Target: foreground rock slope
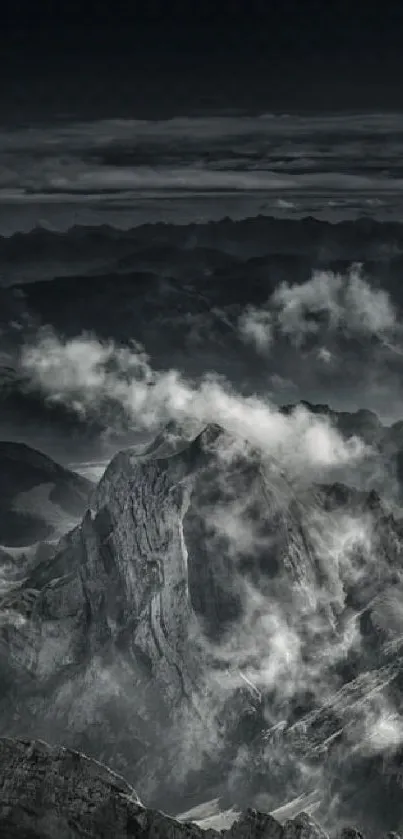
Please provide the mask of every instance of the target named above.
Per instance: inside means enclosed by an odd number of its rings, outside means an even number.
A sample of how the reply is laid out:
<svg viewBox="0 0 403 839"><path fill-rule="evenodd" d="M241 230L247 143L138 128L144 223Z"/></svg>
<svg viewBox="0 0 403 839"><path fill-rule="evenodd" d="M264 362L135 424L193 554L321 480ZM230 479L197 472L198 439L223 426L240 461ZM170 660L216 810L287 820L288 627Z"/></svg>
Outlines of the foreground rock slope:
<svg viewBox="0 0 403 839"><path fill-rule="evenodd" d="M21 739L1 738L0 743L0 837L7 839L96 839L202 839L261 839L327 839L327 835L309 815L302 813L282 825L271 816L250 809L236 819L228 830L218 832L212 829L204 831L194 823L183 823L155 810L144 808L134 789L120 776L78 752L56 746L52 747L43 742ZM360 839L358 831L346 829L340 834L346 839Z"/></svg>

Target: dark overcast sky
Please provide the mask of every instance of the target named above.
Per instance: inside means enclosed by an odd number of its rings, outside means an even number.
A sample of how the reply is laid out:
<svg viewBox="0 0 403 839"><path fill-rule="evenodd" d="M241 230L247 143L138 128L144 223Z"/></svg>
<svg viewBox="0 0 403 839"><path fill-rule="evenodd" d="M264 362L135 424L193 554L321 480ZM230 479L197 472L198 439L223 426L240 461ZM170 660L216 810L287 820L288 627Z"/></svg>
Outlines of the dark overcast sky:
<svg viewBox="0 0 403 839"><path fill-rule="evenodd" d="M3 70L2 92L3 112L30 117L34 112L76 110L82 113L141 113L154 116L164 112L231 107L255 109L357 108L399 108L403 100L403 0L366 0L198 0L159 0L96 2L7 0L1 29Z"/></svg>

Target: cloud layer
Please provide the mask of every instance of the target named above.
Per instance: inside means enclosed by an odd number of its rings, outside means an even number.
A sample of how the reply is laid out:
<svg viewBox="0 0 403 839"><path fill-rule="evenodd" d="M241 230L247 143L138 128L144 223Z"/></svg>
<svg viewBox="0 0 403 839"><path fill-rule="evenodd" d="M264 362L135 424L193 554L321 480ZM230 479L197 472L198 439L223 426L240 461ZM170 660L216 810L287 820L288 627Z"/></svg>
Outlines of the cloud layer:
<svg viewBox="0 0 403 839"><path fill-rule="evenodd" d="M267 455L277 460L283 467L302 474L306 469L320 470L351 462L364 454L364 447L358 438L344 440L325 417L313 416L304 408L300 407L286 417L266 399L257 396L241 397L228 383L213 376L205 376L198 386L188 381L176 370L161 373L153 370L145 353L139 347L127 348L117 347L112 343L104 343L91 336L82 336L65 342L50 331L44 331L35 345L24 347L21 360L22 367L33 383L41 388L50 400L64 403L81 415L91 415L108 410L113 423L113 412L123 411L134 428L154 432L172 420L180 424L192 422L194 428L201 428L210 423L217 423L235 436L247 440Z"/></svg>

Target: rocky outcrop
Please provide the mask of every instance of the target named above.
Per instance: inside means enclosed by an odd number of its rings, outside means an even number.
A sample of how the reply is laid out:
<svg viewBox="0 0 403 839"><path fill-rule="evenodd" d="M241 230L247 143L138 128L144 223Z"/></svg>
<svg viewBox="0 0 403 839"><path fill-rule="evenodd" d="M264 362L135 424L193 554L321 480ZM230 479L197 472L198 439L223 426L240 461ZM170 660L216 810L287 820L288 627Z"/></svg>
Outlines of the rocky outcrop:
<svg viewBox="0 0 403 839"><path fill-rule="evenodd" d="M302 813L282 825L269 815L250 809L236 819L229 829L218 832L211 828L204 831L194 823L183 823L155 810L147 809L143 806L134 789L119 776L98 762L91 760L81 753L60 747L52 747L41 741L2 738L0 742L0 836L9 839L102 839L213 839L318 839L328 839L327 835L309 815ZM357 830L345 828L341 835L343 839L358 839L362 836Z"/></svg>
<svg viewBox="0 0 403 839"><path fill-rule="evenodd" d="M202 439L177 456L166 457L153 453L141 457L130 451L116 456L96 490L81 525L61 541L55 556L37 565L21 585L15 587L1 600L2 622L0 629L0 661L5 689L0 703L0 718L3 731L26 732L86 746L90 752L137 776L137 772L154 787L154 776L170 778L176 761L176 745L185 714L195 715L201 724L197 698L204 673L194 640L193 615L188 585L187 554L182 523L189 503L193 476L204 456Z"/></svg>
<svg viewBox="0 0 403 839"><path fill-rule="evenodd" d="M130 818L141 816L143 809L132 787L121 778L97 762L90 760L80 753L57 747L50 747L39 741L0 739L0 835L10 837L28 837L68 839L77 836L105 836L124 837L136 834L129 832L128 825Z"/></svg>

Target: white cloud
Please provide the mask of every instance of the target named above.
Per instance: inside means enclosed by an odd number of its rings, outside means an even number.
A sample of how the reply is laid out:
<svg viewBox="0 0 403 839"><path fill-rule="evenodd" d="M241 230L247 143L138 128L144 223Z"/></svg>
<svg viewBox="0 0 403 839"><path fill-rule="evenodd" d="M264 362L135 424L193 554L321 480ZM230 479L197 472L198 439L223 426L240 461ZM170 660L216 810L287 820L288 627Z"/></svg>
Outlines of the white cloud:
<svg viewBox="0 0 403 839"><path fill-rule="evenodd" d="M311 315L319 315L325 313L328 320L328 328L333 329L340 323L342 311L338 299L339 294L342 287L342 277L329 272L315 272L310 280L303 284L290 285L284 282L276 289L271 298L271 304L276 314L276 320L279 331L299 345L306 336L319 331L320 325L317 320L312 319Z"/></svg>
<svg viewBox="0 0 403 839"><path fill-rule="evenodd" d="M334 359L333 355L331 351L325 347L320 347L317 353L317 355L318 359L326 364L330 364L333 360Z"/></svg>
<svg viewBox="0 0 403 839"><path fill-rule="evenodd" d="M403 743L403 718L395 712L390 710L385 712L381 711L371 720L367 720L367 743L374 752L382 752L399 748Z"/></svg>
<svg viewBox="0 0 403 839"><path fill-rule="evenodd" d="M198 386L183 378L178 371L154 372L146 355L138 348L118 348L112 343L102 343L95 338L86 335L67 341L61 340L48 330L40 335L37 344L25 347L21 359L22 366L33 382L41 387L50 400L64 402L82 415L105 411L111 404L124 411L134 427L154 431L172 419L180 423L192 421L199 429L210 423L217 423L236 437L246 439L267 456L274 458L295 474L325 469L360 458L364 452L363 444L356 437L345 441L325 417L313 416L305 408L299 407L286 416L267 400L257 396L243 397L222 380L206 375Z"/></svg>
<svg viewBox="0 0 403 839"><path fill-rule="evenodd" d="M297 347L302 347L309 336L321 334L334 337L338 331L347 336L375 337L385 344L398 332L397 314L388 294L382 290L373 288L363 276L359 265L353 265L346 276L330 271L316 271L309 280L301 284L281 283L275 290L264 308L249 307L240 318L239 327L242 337L255 345L257 351L263 354L270 350L277 336L284 336ZM319 352L320 360L327 362L331 360L332 355L329 349L323 348Z"/></svg>
<svg viewBox="0 0 403 839"><path fill-rule="evenodd" d="M249 306L241 316L239 320L239 327L241 335L246 343L250 343L254 345L258 351L264 354L271 346L273 342L273 329L272 316L271 312L266 309L256 309L255 307Z"/></svg>
<svg viewBox="0 0 403 839"><path fill-rule="evenodd" d="M389 297L388 293L381 289L372 289L361 275L359 268L353 268L350 273L344 290L345 316L347 327L353 331L379 336L392 330L396 327L396 312Z"/></svg>

